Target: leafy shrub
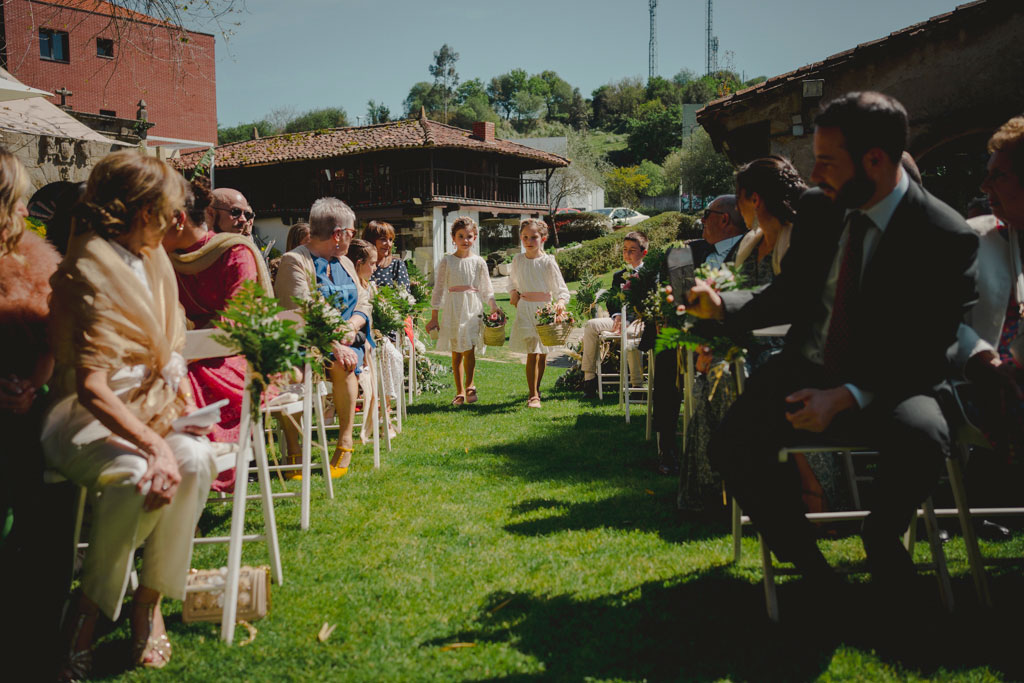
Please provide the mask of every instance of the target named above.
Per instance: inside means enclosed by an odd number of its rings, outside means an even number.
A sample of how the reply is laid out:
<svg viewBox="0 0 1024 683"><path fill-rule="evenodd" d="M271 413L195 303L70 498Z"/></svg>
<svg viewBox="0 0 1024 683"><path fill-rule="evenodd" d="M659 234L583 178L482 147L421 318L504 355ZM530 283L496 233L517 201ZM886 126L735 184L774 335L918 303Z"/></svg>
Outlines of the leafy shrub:
<svg viewBox="0 0 1024 683"><path fill-rule="evenodd" d="M676 212L667 212L642 222L632 228L620 230L612 234L585 242L578 248L559 251L556 256L556 260L566 281L579 280L586 272L603 273L622 267L622 241L627 233L636 230L648 237L651 247L664 247L673 242L699 236L699 232L695 235L695 218Z"/></svg>
<svg viewBox="0 0 1024 683"><path fill-rule="evenodd" d="M605 236L612 232L612 222L608 217L601 214L589 212L557 214L553 217L555 228L558 233L559 244L563 245L573 242L581 242Z"/></svg>

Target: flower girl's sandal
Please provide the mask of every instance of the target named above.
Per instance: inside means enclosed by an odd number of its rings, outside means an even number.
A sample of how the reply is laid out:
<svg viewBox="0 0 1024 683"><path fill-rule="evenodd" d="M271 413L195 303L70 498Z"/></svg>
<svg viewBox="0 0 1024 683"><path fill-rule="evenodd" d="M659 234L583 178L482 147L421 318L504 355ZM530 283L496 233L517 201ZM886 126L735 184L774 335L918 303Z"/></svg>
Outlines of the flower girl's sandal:
<svg viewBox="0 0 1024 683"><path fill-rule="evenodd" d="M527 407L532 408L541 408L542 404L539 396L533 396L527 399Z"/></svg>
<svg viewBox="0 0 1024 683"><path fill-rule="evenodd" d="M466 389L466 403L474 403L478 400L477 391L475 387L470 387Z"/></svg>
<svg viewBox="0 0 1024 683"><path fill-rule="evenodd" d="M459 394L452 400L451 405L456 407L461 406L466 402L466 396L462 395L463 394Z"/></svg>

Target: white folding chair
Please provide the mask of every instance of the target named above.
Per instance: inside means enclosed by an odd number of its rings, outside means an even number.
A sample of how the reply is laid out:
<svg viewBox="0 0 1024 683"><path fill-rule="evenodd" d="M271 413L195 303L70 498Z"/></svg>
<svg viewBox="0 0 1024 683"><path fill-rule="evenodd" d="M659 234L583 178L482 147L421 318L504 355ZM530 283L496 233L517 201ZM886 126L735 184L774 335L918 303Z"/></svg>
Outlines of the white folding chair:
<svg viewBox="0 0 1024 683"><path fill-rule="evenodd" d="M229 536L196 538L195 544L227 543L229 547L221 627L221 638L230 645L233 641L237 611L242 544L249 541L263 541L267 543L273 577L280 586L283 582L283 572L270 481L269 464L263 436L262 414L258 414L254 422L251 416L248 386L251 381L251 369L246 369L240 420L239 441L236 449L218 458L218 471L229 469L233 465L236 471L235 494L229 498L214 498L213 502L230 500L232 504L232 516ZM186 333L185 357L188 361L237 355L235 351L222 345L212 338L218 330L198 330ZM245 509L248 499L261 499L264 521L264 534L244 534ZM247 481L245 476L251 456L255 458L260 494L252 496L246 494ZM193 590L219 590L214 587Z"/></svg>
<svg viewBox="0 0 1024 683"><path fill-rule="evenodd" d="M956 508L935 510L931 495L927 498L908 525L904 538L904 544L910 552L914 544L917 517L924 520L933 563L924 567L935 569L942 601L947 611L952 611L954 606L951 584L937 521L938 517L959 517L971 571L979 601L984 607L992 606L987 580L970 517L974 514L998 514L1006 511L999 509L970 509L967 504L962 472L962 459L969 447L961 430L954 430L954 442L950 456L946 459L947 471L954 495ZM818 523L861 520L867 517L868 511L862 510L858 483L871 478L857 475L852 459L854 455L878 455L877 450L855 445L814 445L783 448L779 451L779 462L785 462L795 453L836 453L842 458L851 487L851 497L856 510L836 512L806 513L807 520ZM763 537L759 534L766 607L770 620L778 621L779 611L774 578L780 571L774 566L770 551ZM743 515L738 503L732 499L733 562L739 563L742 550L742 526L750 522L749 518ZM738 391L742 394L745 378L744 359L738 358L734 364ZM765 337L784 336L789 326L756 331L754 335Z"/></svg>

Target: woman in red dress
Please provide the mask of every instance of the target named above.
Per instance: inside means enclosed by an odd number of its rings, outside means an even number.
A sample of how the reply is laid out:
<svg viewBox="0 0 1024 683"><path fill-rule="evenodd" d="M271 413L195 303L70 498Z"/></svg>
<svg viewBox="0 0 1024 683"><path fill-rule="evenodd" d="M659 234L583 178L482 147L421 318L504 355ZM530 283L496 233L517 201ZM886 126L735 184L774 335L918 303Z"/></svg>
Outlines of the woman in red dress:
<svg viewBox="0 0 1024 683"><path fill-rule="evenodd" d="M210 189L200 182L194 180L186 197L186 220L167 232L162 244L169 255L177 277L179 298L191 327L198 329L212 327L215 320L221 319L220 313L246 280L255 280L268 292L273 292L267 267L250 237L232 233L215 233L207 229L205 213L212 200ZM246 362L242 356L195 361L188 365L188 375L198 408L226 398L231 402L221 410L222 420L208 436L214 442L235 442L238 438ZM211 486L213 491L233 491L235 474L233 469L221 473Z"/></svg>

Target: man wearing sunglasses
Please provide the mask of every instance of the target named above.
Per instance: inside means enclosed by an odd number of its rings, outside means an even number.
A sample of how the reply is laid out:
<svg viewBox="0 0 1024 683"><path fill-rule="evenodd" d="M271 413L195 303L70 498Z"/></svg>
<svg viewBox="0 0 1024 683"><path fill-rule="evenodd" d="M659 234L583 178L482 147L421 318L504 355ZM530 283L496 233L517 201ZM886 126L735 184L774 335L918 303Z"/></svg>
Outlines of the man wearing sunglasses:
<svg viewBox="0 0 1024 683"><path fill-rule="evenodd" d="M213 191L213 202L207 210L207 224L215 232L224 232L235 233L250 236L252 232L254 213L245 197L239 191L229 188L219 188Z"/></svg>
<svg viewBox="0 0 1024 683"><path fill-rule="evenodd" d="M739 243L748 228L738 210L736 198L732 194L717 196L704 211L701 218L702 230L702 239L689 244L694 253L695 263L704 263L713 267L720 267L723 263L734 260Z"/></svg>

